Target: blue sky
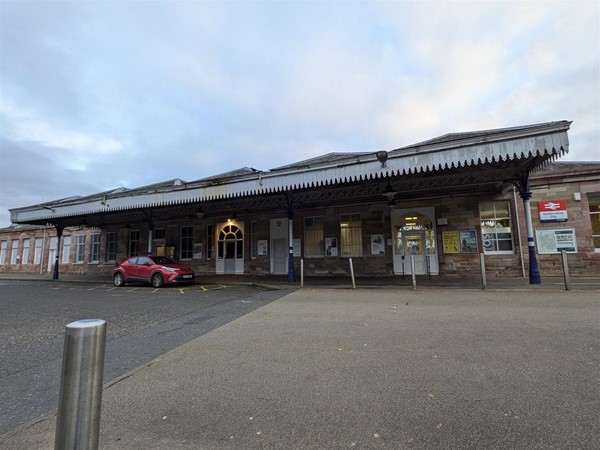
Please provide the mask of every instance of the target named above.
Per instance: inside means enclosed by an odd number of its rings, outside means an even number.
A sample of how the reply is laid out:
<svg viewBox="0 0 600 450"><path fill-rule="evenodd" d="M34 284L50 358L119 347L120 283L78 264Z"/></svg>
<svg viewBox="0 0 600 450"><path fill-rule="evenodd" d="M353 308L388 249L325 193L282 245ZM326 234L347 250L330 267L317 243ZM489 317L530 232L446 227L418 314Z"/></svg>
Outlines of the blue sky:
<svg viewBox="0 0 600 450"><path fill-rule="evenodd" d="M0 228L10 224L8 209L76 195L85 195L121 186L134 187L178 177L189 181L246 166L264 170L330 152L389 150L453 132L517 126L557 120L572 120L569 160L600 160L600 15L598 1L536 2L485 1L311 2L90 1L74 2L0 0Z"/></svg>

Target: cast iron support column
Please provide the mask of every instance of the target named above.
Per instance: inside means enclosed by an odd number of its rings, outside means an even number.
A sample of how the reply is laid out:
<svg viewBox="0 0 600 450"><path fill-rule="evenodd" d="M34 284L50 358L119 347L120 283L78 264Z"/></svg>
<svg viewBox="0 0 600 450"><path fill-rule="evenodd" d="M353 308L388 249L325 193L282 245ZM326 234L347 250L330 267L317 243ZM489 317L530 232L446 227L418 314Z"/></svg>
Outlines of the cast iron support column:
<svg viewBox="0 0 600 450"><path fill-rule="evenodd" d="M54 224L57 234L57 245L55 261L53 269L53 273L52 278L54 280L58 280L59 278L59 265L60 247L60 243L62 235L63 228L61 225L55 224Z"/></svg>
<svg viewBox="0 0 600 450"><path fill-rule="evenodd" d="M541 284L541 279L535 249L533 227L531 215L530 202L531 193L529 183L528 176L527 174L521 182L520 191L520 195L523 200L525 213L528 245L529 261L529 284Z"/></svg>

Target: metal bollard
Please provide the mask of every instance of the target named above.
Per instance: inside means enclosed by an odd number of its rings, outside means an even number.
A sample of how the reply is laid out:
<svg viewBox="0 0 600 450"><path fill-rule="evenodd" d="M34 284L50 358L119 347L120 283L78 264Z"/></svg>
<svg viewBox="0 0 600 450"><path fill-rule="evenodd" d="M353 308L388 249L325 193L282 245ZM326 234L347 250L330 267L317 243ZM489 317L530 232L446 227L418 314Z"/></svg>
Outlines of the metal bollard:
<svg viewBox="0 0 600 450"><path fill-rule="evenodd" d="M72 449L84 449L97 450L98 446L104 362L106 338L106 321L99 319L87 319L70 323L66 326L62 373L55 437L55 450Z"/></svg>
<svg viewBox="0 0 600 450"><path fill-rule="evenodd" d="M352 288L355 289L356 289L355 278L354 274L352 258L349 258L350 272L351 272Z"/></svg>
<svg viewBox="0 0 600 450"><path fill-rule="evenodd" d="M571 288L570 276L567 257L567 254L565 250L561 250L561 256L563 271L564 276L565 290L570 290Z"/></svg>
<svg viewBox="0 0 600 450"><path fill-rule="evenodd" d="M415 290L417 289L416 283L415 264L414 255L411 254L410 257L411 270L412 282L412 289Z"/></svg>
<svg viewBox="0 0 600 450"><path fill-rule="evenodd" d="M301 276L301 283L300 285L302 289L304 286L304 260L302 259L300 260Z"/></svg>
<svg viewBox="0 0 600 450"><path fill-rule="evenodd" d="M484 253L480 253L480 260L481 272L482 288L483 290L487 289L486 267L485 264Z"/></svg>

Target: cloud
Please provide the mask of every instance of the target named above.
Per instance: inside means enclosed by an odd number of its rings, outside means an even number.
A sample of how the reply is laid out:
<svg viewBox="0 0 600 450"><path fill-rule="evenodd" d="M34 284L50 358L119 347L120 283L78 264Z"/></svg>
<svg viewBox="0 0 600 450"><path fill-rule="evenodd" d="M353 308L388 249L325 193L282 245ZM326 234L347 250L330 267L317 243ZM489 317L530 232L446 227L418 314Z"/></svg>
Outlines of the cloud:
<svg viewBox="0 0 600 450"><path fill-rule="evenodd" d="M570 159L600 159L600 14L597 2L425 2L4 2L0 16L0 107L3 186L19 184L36 203L49 184L64 189L51 191L59 198L122 186L132 187L178 177L190 181L248 165L263 170L333 151L370 151L398 148L450 132L503 127L566 119L572 121ZM4 167L16 150L30 155L27 172L38 176L30 177ZM24 206L23 198L10 197L8 207ZM56 173L73 184L56 182ZM51 181L45 172L49 167L54 173Z"/></svg>

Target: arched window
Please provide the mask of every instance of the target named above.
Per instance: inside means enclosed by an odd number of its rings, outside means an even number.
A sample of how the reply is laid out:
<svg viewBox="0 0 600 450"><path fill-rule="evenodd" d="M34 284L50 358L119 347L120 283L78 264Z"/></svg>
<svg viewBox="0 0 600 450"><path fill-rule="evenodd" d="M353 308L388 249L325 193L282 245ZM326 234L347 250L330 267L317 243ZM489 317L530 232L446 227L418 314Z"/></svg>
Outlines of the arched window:
<svg viewBox="0 0 600 450"><path fill-rule="evenodd" d="M220 231L218 239L218 259L243 258L243 234L240 228L235 225L227 225Z"/></svg>

